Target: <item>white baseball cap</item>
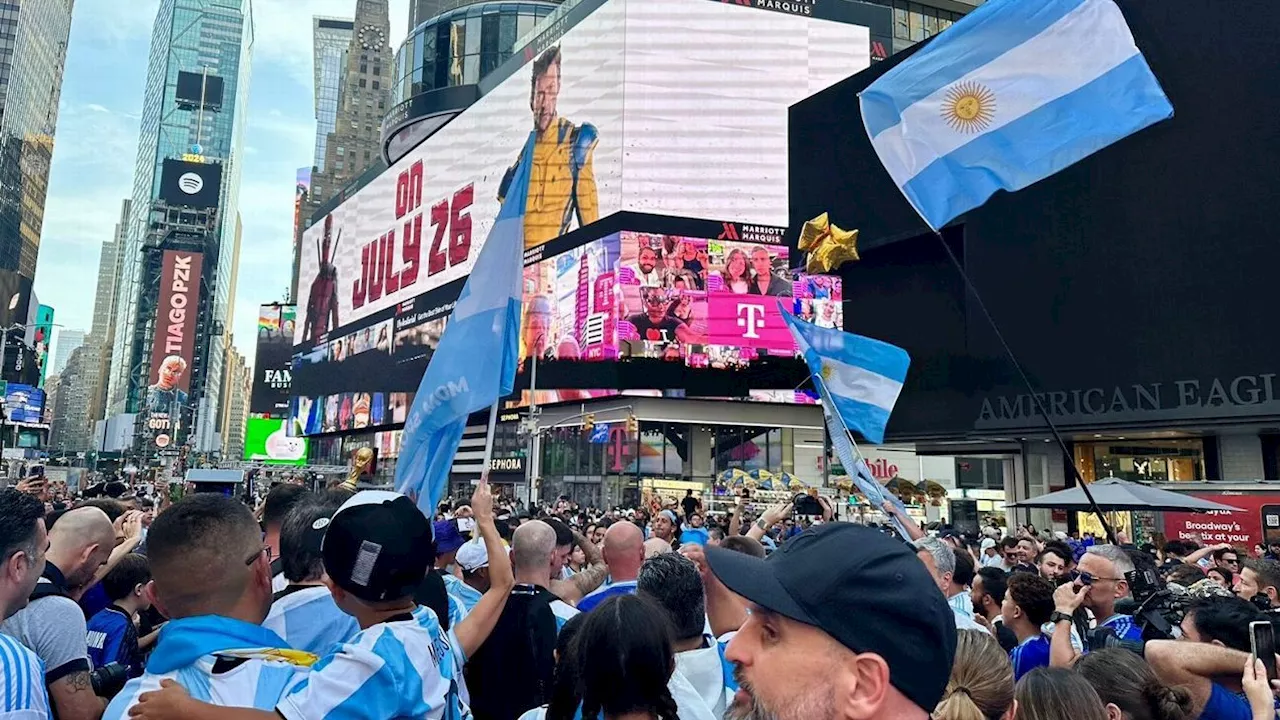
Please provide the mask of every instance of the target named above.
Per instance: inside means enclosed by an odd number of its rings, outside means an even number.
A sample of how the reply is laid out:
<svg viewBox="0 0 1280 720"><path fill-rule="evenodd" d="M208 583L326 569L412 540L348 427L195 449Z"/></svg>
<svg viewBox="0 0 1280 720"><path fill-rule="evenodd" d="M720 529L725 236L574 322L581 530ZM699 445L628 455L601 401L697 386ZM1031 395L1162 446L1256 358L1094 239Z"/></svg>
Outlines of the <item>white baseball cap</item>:
<svg viewBox="0 0 1280 720"><path fill-rule="evenodd" d="M981 541L980 548L983 551L993 548L997 545L994 539L989 538L985 538Z"/></svg>
<svg viewBox="0 0 1280 720"><path fill-rule="evenodd" d="M486 548L484 542L478 538L464 543L458 550L454 561L466 572L473 572L481 568L487 567L489 562Z"/></svg>

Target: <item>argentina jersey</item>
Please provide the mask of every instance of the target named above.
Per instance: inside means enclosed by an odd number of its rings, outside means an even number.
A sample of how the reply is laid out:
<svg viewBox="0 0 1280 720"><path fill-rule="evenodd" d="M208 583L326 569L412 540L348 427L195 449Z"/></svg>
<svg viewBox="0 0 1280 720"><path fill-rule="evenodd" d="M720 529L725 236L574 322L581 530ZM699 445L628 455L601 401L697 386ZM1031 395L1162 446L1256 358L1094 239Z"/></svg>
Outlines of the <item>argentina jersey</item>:
<svg viewBox="0 0 1280 720"><path fill-rule="evenodd" d="M288 649L276 634L260 626L218 616L201 616L170 621L162 630L156 647L148 661L143 675L128 682L106 709L103 720L127 720L129 710L143 693L159 690L163 679L176 681L195 700L222 706L245 707L268 711L294 686L305 677L316 658L314 654Z"/></svg>
<svg viewBox="0 0 1280 720"><path fill-rule="evenodd" d="M470 720L473 716L464 701L463 680L447 635L442 630L435 613L419 605L413 611L368 628L317 663L310 674L280 701L275 710L286 720L316 720L332 717L348 720L388 720L394 718L419 718L429 720Z"/></svg>
<svg viewBox="0 0 1280 720"><path fill-rule="evenodd" d="M1133 617L1129 615L1116 614L1099 624L1100 627L1107 627L1113 630L1118 639L1136 642L1142 640L1142 633L1141 629L1134 621Z"/></svg>
<svg viewBox="0 0 1280 720"><path fill-rule="evenodd" d="M52 716L44 680L45 666L36 654L10 636L0 633L0 718L7 720L43 720Z"/></svg>
<svg viewBox="0 0 1280 720"><path fill-rule="evenodd" d="M323 656L336 644L348 642L359 632L359 626L355 619L338 608L328 588L323 586L300 588L281 596L274 601L263 626L283 638L289 647Z"/></svg>

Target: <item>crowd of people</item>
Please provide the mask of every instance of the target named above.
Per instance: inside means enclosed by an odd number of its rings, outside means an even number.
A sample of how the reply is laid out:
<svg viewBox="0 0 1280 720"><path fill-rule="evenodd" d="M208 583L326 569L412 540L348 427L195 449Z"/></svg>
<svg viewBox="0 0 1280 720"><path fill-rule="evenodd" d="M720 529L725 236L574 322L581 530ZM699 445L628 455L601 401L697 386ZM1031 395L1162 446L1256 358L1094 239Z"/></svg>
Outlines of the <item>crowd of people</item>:
<svg viewBox="0 0 1280 720"><path fill-rule="evenodd" d="M256 506L212 492L154 502L132 495L53 503L46 486L27 482L0 494L0 719L357 718L692 720L1193 720L1256 720L1277 718L1273 657L1257 657L1252 646L1258 625L1269 626L1280 591L1280 547L1251 550L1174 540L1157 547L1024 528L963 533L946 526L926 529L886 504L907 534L836 520L829 501L799 499L755 512L744 497L727 514L707 514L695 495L604 513L563 500L530 509L495 501L485 481L469 497L444 503L430 520L408 498L387 491L309 491L291 483L276 484Z"/></svg>

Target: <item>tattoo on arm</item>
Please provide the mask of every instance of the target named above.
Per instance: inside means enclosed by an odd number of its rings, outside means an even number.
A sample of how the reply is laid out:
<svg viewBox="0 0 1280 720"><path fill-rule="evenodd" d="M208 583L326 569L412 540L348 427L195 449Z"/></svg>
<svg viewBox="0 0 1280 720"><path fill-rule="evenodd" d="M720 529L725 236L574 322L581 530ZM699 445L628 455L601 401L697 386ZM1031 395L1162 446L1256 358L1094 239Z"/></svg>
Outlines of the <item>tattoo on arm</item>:
<svg viewBox="0 0 1280 720"><path fill-rule="evenodd" d="M68 688L72 692L79 692L83 690L93 691L89 672L82 671L82 672L73 673L65 677L64 680Z"/></svg>

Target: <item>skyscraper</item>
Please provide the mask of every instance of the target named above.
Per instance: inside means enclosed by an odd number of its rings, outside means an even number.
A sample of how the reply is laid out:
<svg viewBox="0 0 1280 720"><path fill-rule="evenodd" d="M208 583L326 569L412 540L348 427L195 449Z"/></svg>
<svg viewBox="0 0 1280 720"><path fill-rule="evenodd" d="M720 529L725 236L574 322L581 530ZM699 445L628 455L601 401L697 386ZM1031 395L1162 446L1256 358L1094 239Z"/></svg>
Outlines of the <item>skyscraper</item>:
<svg viewBox="0 0 1280 720"><path fill-rule="evenodd" d="M57 389L45 402L52 408L50 444L53 448L70 452L80 452L89 449L91 435L91 419L89 415L89 394L91 390L88 374L93 372L97 363L95 349L91 346L81 346L71 352L63 370L58 376Z"/></svg>
<svg viewBox="0 0 1280 720"><path fill-rule="evenodd" d="M137 412L152 376L152 346L157 331L162 259L180 250L188 263L197 258L200 284L190 302L195 303L194 324L186 323L180 331L193 333L191 360L181 381L190 387L181 394L186 402L172 406L185 414L183 428L200 427L201 417L216 419L225 358L223 336L229 320L243 141L246 122L251 53L254 41L251 0L161 0L155 21L144 98L130 220L121 252L115 335L111 356L108 415ZM212 204L166 196L162 191L166 161L187 160L186 172L204 173L220 185ZM207 450L197 442L196 451Z"/></svg>
<svg viewBox="0 0 1280 720"><path fill-rule="evenodd" d="M90 421L102 420L105 416L108 376L110 369L109 353L114 343L121 252L126 241L130 218L132 201L127 198L122 201L120 217L110 240L102 244L100 254L96 286L92 325L85 343L86 350L82 373L87 385L87 416Z"/></svg>
<svg viewBox="0 0 1280 720"><path fill-rule="evenodd" d="M14 270L29 278L34 277L36 267L70 26L74 0L9 0L0 3L0 268Z"/></svg>
<svg viewBox="0 0 1280 720"><path fill-rule="evenodd" d="M358 177L369 168L381 162L381 121L389 105L390 89L394 76L393 54L388 43L389 15L387 0L357 0L352 32L343 69L334 129L329 135L326 144L323 171L313 173L311 190L312 208L326 201L350 181Z"/></svg>
<svg viewBox="0 0 1280 720"><path fill-rule="evenodd" d="M63 329L58 332L52 354L48 374L60 374L66 366L73 352L84 344L86 339L86 333L81 330Z"/></svg>
<svg viewBox="0 0 1280 720"><path fill-rule="evenodd" d="M340 98L340 92L345 73L347 53L351 42L354 26L353 20L333 17L314 16L313 21L313 54L316 131L313 171L325 170L325 159L328 136L335 131Z"/></svg>

